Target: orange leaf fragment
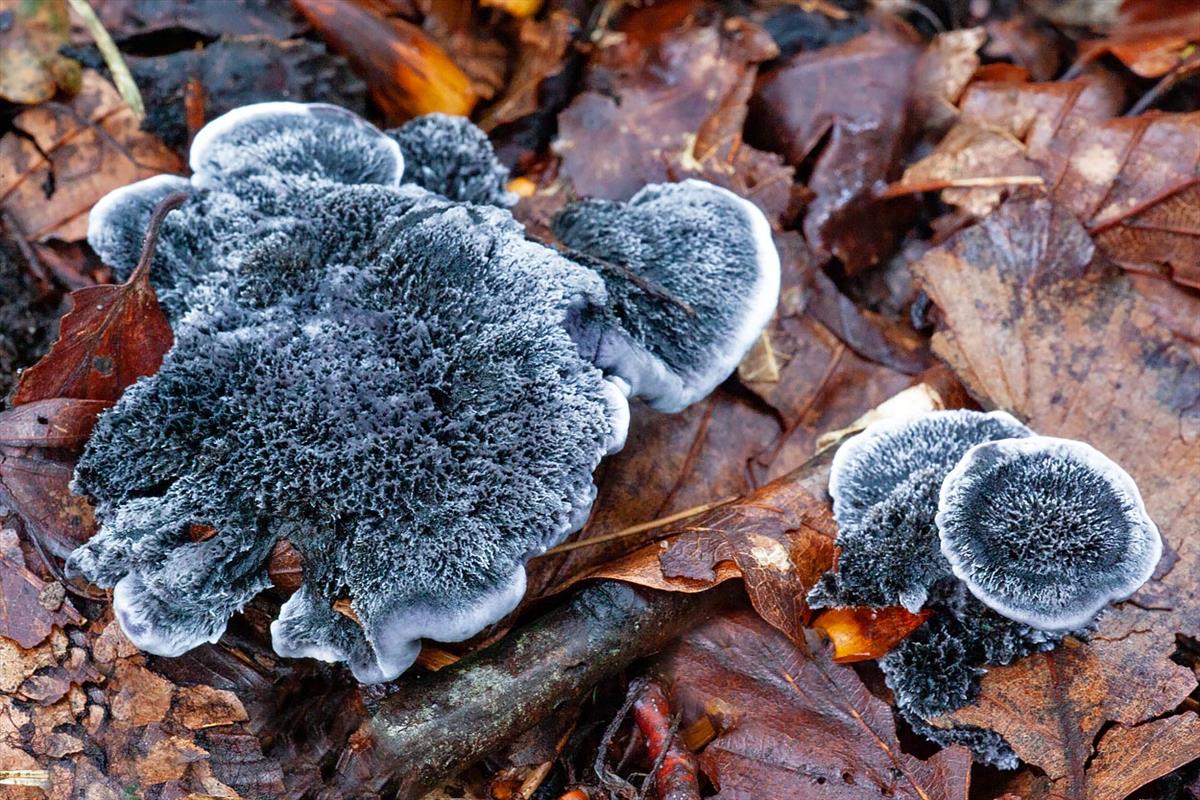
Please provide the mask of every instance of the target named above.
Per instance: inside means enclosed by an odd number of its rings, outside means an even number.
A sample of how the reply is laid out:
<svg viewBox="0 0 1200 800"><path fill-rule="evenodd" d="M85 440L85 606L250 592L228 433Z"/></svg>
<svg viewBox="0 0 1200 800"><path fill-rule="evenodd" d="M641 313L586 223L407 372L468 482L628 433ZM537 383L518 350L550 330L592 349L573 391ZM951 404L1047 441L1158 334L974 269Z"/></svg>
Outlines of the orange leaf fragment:
<svg viewBox="0 0 1200 800"><path fill-rule="evenodd" d="M811 625L826 635L834 645L834 663L847 663L876 659L886 654L927 620L932 613L926 609L914 614L902 607L896 606L883 608L861 607L835 608L826 610L819 614Z"/></svg>
<svg viewBox="0 0 1200 800"><path fill-rule="evenodd" d="M293 5L309 21L331 48L350 60L366 80L373 98L390 121L397 123L413 117L435 112L464 116L470 113L478 99L468 77L443 49L419 27L401 19L384 17L347 0L293 0Z"/></svg>

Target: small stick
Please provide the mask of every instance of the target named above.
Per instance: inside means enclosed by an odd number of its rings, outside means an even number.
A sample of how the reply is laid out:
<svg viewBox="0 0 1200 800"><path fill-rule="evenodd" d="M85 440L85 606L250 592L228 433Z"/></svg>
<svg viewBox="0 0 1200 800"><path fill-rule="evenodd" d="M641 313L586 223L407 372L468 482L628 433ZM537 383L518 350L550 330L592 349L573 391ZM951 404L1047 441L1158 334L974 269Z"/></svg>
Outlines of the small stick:
<svg viewBox="0 0 1200 800"><path fill-rule="evenodd" d="M598 746L593 768L600 785L610 796L627 797L636 796L637 792L633 785L608 768L607 755L609 747L616 735L622 723L635 703L643 683L643 679L635 679L628 687L625 700L606 727Z"/></svg>
<svg viewBox="0 0 1200 800"><path fill-rule="evenodd" d="M668 699L662 687L655 680L642 683L633 707L634 720L646 741L648 752L654 763L651 773L658 800L700 800L698 764L694 754L685 747L678 736L678 718L671 718Z"/></svg>
<svg viewBox="0 0 1200 800"><path fill-rule="evenodd" d="M1028 175L1013 175L1015 176L975 177L931 180L907 184L900 182L888 185L883 191L876 195L876 199L886 199L913 194L956 188L982 188L1029 185L1034 186L1045 186L1043 177Z"/></svg>
<svg viewBox="0 0 1200 800"><path fill-rule="evenodd" d="M128 67L119 49L87 0L68 0L69 5L79 15L95 42L113 78L114 83L125 102L139 118L145 115L144 102Z"/></svg>
<svg viewBox="0 0 1200 800"><path fill-rule="evenodd" d="M628 527L612 533L573 542L564 543L550 549L536 557L543 557L570 551L627 537L696 516L732 502L739 497L730 496L720 500L689 508L673 514L643 523Z"/></svg>
<svg viewBox="0 0 1200 800"><path fill-rule="evenodd" d="M740 587L730 584L694 594L658 592L615 581L598 581L583 588L563 605L507 635L504 639L422 679L398 684L400 690L381 701L370 719L352 736L362 745L345 750L327 784L327 796L359 796L373 792L403 800L416 800L454 774L501 747L560 708L579 702L596 683L655 651L737 598Z"/></svg>

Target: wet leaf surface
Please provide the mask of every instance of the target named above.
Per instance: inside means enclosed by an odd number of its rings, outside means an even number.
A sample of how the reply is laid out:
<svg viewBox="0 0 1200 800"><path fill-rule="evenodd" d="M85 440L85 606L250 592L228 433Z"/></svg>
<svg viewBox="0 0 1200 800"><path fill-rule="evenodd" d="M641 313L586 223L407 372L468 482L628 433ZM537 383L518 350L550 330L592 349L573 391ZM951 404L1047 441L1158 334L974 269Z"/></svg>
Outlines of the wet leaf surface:
<svg viewBox="0 0 1200 800"><path fill-rule="evenodd" d="M71 310L62 318L59 338L45 357L22 374L11 400L14 405L50 398L66 398L114 402L126 388L140 377L155 373L173 342L173 335L149 282L148 271L136 272L125 284L96 286L77 290L70 295Z"/></svg>
<svg viewBox="0 0 1200 800"><path fill-rule="evenodd" d="M912 217L907 200L879 201L872 195L896 174L910 133L909 93L921 47L904 32L874 31L837 46L799 54L760 76L754 92L751 121L771 150L783 153L788 163L798 167L816 153L807 186L815 195L803 219L803 232L813 249L838 257L852 273L879 262L893 248L900 226Z"/></svg>
<svg viewBox="0 0 1200 800"><path fill-rule="evenodd" d="M54 626L79 625L84 619L62 595L48 590L51 585L24 567L15 532L10 529L0 533L0 592L0 635L14 641L23 648L31 648L45 641Z"/></svg>
<svg viewBox="0 0 1200 800"><path fill-rule="evenodd" d="M414 116L436 112L460 115L469 114L478 99L468 77L437 42L416 25L397 17L385 17L348 0L296 0L295 6L321 34L330 48L348 58L366 79L372 98L392 125L397 125Z"/></svg>
<svg viewBox="0 0 1200 800"><path fill-rule="evenodd" d="M967 797L971 758L964 748L949 748L924 761L904 753L896 736L895 722L887 705L868 691L852 668L832 663L830 649L812 637L803 649L749 612L732 612L692 631L664 656L659 668L667 677L686 725L703 715L711 717L719 735L700 754L701 767L718 790L718 798L801 797L864 798L881 796L927 800L947 800Z"/></svg>
<svg viewBox="0 0 1200 800"><path fill-rule="evenodd" d="M827 609L820 612L812 622L812 628L821 631L833 644L833 661L838 664L877 659L889 652L901 641L923 624L930 614L927 610L915 614L902 607L872 608L865 607Z"/></svg>
<svg viewBox="0 0 1200 800"><path fill-rule="evenodd" d="M1200 467L1200 367L1193 352L1176 342L1125 277L1098 251L1079 220L1049 200L1016 198L928 254L914 269L944 317L933 344L982 403L1011 410L1044 434L1087 440L1133 474L1170 550L1177 554L1132 600L1106 615L1095 638L989 671L978 701L950 718L1000 730L1023 759L1044 769L1066 795L1083 797L1086 787L1085 769L1096 733L1111 719L1131 726L1174 708L1197 686L1192 671L1171 661L1177 631L1191 630L1196 621L1190 601L1200 530L1200 499L1189 479Z"/></svg>

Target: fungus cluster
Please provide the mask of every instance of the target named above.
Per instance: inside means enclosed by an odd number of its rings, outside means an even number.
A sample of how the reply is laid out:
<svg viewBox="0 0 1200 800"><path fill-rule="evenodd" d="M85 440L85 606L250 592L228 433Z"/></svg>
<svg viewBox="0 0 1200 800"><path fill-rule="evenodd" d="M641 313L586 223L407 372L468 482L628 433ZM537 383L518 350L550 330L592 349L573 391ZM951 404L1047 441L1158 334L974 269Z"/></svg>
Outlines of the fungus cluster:
<svg viewBox="0 0 1200 800"><path fill-rule="evenodd" d="M1015 768L1017 757L998 734L983 729L934 727L930 721L972 701L985 664L1006 664L1028 653L1053 648L1067 633L1086 633L1107 604L1128 597L1149 579L1161 555L1161 540L1132 478L1110 459L1082 442L1039 436L1006 413L959 410L879 423L844 443L836 454L829 479L840 549L836 570L824 575L808 598L813 607L901 605L914 612L926 607L934 612L930 620L879 661L901 712L919 732L940 743L967 743L986 763Z"/></svg>
<svg viewBox="0 0 1200 800"><path fill-rule="evenodd" d="M162 226L151 275L177 338L157 375L137 381L99 422L76 471L75 488L94 498L100 532L72 554L68 566L101 586L113 586L116 618L138 648L171 656L221 636L229 618L268 584L266 561L282 538L300 553L304 579L271 627L278 653L347 662L360 682L390 680L413 663L422 638L465 640L512 611L525 590L524 562L583 526L596 494L592 473L602 457L624 445L631 396L643 396L661 408L682 408L725 379L770 317L778 294L779 264L764 217L754 206L722 189L695 181L646 189L628 203L583 203L568 209L560 225L566 251L529 240L507 209L513 199L486 137L464 120L433 114L386 133L336 107L275 102L239 109L212 122L197 135L191 154L192 178L161 176L115 191L95 206L88 241L119 276L133 269L150 212L165 195L183 190L189 198Z"/></svg>

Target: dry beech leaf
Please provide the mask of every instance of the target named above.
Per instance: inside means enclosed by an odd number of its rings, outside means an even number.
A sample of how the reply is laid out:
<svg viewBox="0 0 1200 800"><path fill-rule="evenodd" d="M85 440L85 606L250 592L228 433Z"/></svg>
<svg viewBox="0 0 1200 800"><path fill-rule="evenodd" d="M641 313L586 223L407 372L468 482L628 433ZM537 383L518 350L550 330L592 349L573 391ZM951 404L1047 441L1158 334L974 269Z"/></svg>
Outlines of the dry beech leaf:
<svg viewBox="0 0 1200 800"><path fill-rule="evenodd" d="M59 337L45 356L22 374L11 399L13 406L54 397L115 402L126 388L139 378L156 372L173 341L173 334L149 281L148 262L138 268L124 284L87 287L70 293L71 308L61 320Z"/></svg>
<svg viewBox="0 0 1200 800"><path fill-rule="evenodd" d="M862 607L834 608L821 611L810 625L829 638L834 647L833 660L836 664L879 659L927 620L931 612L923 610L915 615L901 606L880 608Z"/></svg>
<svg viewBox="0 0 1200 800"><path fill-rule="evenodd" d="M861 271L890 253L902 224L910 216L908 200L874 200L874 191L895 176L909 137L908 98L921 48L906 33L875 30L842 44L799 53L759 77L751 107L750 124L763 135L772 150L782 153L789 164L799 167L821 145L807 187L817 196L809 205L803 223L804 235L816 250L838 256L850 272Z"/></svg>
<svg viewBox="0 0 1200 800"><path fill-rule="evenodd" d="M658 669L669 681L685 727L704 716L710 718L719 733L699 755L701 767L718 790L717 798L832 798L836 800L864 800L881 796L909 800L965 800L969 788L971 756L965 748L951 747L923 761L902 751L890 707L868 691L852 668L832 663L829 648L810 636L805 650L746 611L724 614L687 633L661 658Z"/></svg>
<svg viewBox="0 0 1200 800"><path fill-rule="evenodd" d="M65 598L54 610L49 610L41 600L48 584L25 567L20 558L20 551L17 547L0 550L0 635L14 641L24 648L32 648L46 640L54 626L79 625L84 619ZM8 551L13 549L17 550L15 554ZM6 535L13 535L11 530Z"/></svg>
<svg viewBox="0 0 1200 800"><path fill-rule="evenodd" d="M93 71L85 71L80 93L65 105L47 104L26 110L14 118L13 125L28 134L33 140L10 132L0 139L0 211L5 211L28 240L37 241L55 237L69 242L85 238L88 213L96 201L113 189L153 175L183 170L179 157L154 136L139 130L140 121L123 102L115 88Z"/></svg>
<svg viewBox="0 0 1200 800"><path fill-rule="evenodd" d="M350 60L367 82L372 97L391 123L397 124L416 116L436 112L458 115L468 115L475 105L477 97L467 76L442 48L419 27L397 17L384 17L349 0L294 0L295 7L303 14L332 49Z"/></svg>
<svg viewBox="0 0 1200 800"><path fill-rule="evenodd" d="M648 183L700 178L730 189L760 206L771 220L779 220L790 204L793 171L777 156L742 144L741 134L758 65L778 52L768 33L747 20L736 18L705 23L698 20L696 0L669 0L664 3L628 11L616 27L615 35L602 42L589 62L586 87L559 116L559 135L552 148L563 158L559 174L569 181L577 195L625 200Z"/></svg>
<svg viewBox="0 0 1200 800"><path fill-rule="evenodd" d="M1200 621L1192 583L1198 571L1200 496L1195 491L1195 476L1200 473L1200 367L1193 352L1175 342L1125 276L1103 257L1077 219L1050 200L1018 197L929 253L912 268L940 310L943 324L934 338L935 349L984 405L1010 410L1042 434L1086 440L1132 473L1168 547L1158 574L1131 600L1106 613L1090 643L1068 642L1051 653L1031 656L1010 666L992 668L983 678L977 702L948 716L951 720L1001 731L1022 759L1044 769L1059 791L1078 797L1085 793L1085 770L1096 735L1109 720L1132 726L1175 708L1197 685L1191 670L1171 661L1177 631L1194 631ZM1158 766L1164 775L1172 755L1164 745Z"/></svg>

